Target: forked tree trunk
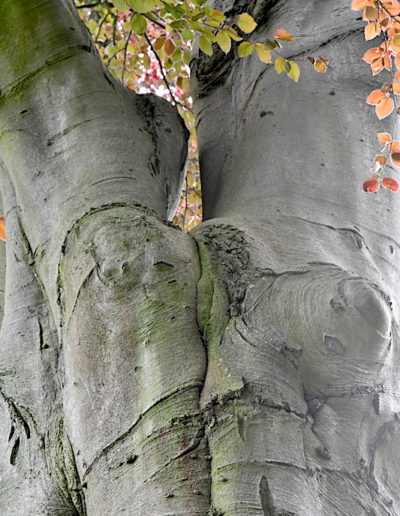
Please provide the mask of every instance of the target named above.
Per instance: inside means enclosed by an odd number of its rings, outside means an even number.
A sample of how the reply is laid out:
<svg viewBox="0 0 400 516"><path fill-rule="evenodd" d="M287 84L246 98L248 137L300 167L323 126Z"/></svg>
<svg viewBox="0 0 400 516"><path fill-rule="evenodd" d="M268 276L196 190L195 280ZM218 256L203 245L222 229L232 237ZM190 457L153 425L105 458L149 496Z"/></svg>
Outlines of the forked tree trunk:
<svg viewBox="0 0 400 516"><path fill-rule="evenodd" d="M306 55L322 55L332 61L329 73L322 77L303 65L303 75L298 86L252 58L194 56L193 87L198 124L206 221L187 236L166 221L178 199L185 153L186 132L172 107L161 100L128 92L105 72L69 0L3 0L0 11L0 150L4 207L8 230L5 306L0 342L0 514L6 516L125 516L219 515L318 516L399 515L400 508L398 300L399 202L389 191L367 196L361 190L379 127L362 101L374 85L360 59L365 48L360 23L345 0L222 2L219 6L231 15L250 10L260 24L254 37L260 42L282 27L298 36L284 51L302 61Z"/></svg>

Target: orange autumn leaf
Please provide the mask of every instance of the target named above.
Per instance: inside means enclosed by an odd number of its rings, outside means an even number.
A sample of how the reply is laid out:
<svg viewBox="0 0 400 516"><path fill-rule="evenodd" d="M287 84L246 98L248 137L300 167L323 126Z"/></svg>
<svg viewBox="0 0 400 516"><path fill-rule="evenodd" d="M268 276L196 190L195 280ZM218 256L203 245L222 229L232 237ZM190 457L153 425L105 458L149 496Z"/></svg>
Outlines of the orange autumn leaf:
<svg viewBox="0 0 400 516"><path fill-rule="evenodd" d="M398 81L394 81L392 85L392 89L395 94L398 95L400 94L400 82Z"/></svg>
<svg viewBox="0 0 400 516"><path fill-rule="evenodd" d="M382 10L379 11L378 19L382 26L383 27L386 29L390 28L391 24L390 16L389 15L386 11Z"/></svg>
<svg viewBox="0 0 400 516"><path fill-rule="evenodd" d="M370 48L370 49L366 51L362 59L369 64L370 64L376 59L381 57L382 51L378 46L377 48L373 47L375 48Z"/></svg>
<svg viewBox="0 0 400 516"><path fill-rule="evenodd" d="M390 134L386 132L380 132L382 133L378 133L377 137L379 142L382 143L391 143L392 139Z"/></svg>
<svg viewBox="0 0 400 516"><path fill-rule="evenodd" d="M5 221L4 216L0 216L0 239L4 241L6 240L5 223Z"/></svg>
<svg viewBox="0 0 400 516"><path fill-rule="evenodd" d="M397 2L392 2L392 6L388 5L384 7L389 11L390 15L394 16L398 16L400 13L400 4Z"/></svg>
<svg viewBox="0 0 400 516"><path fill-rule="evenodd" d="M292 41L294 40L294 36L290 33L287 31L283 29L278 29L273 36L274 39L278 39L284 41Z"/></svg>
<svg viewBox="0 0 400 516"><path fill-rule="evenodd" d="M378 163L382 166L386 165L387 159L384 155L380 154L379 154L375 156L374 161L374 162Z"/></svg>
<svg viewBox="0 0 400 516"><path fill-rule="evenodd" d="M374 60L371 64L371 68L373 76L377 75L378 73L382 71L385 65L385 63L384 59L380 57L380 58Z"/></svg>
<svg viewBox="0 0 400 516"><path fill-rule="evenodd" d="M391 189L392 191L396 191L399 189L399 185L398 182L394 179L389 177L385 177L382 181L382 184L384 188Z"/></svg>
<svg viewBox="0 0 400 516"><path fill-rule="evenodd" d="M386 53L383 58L383 64L385 69L389 71L391 71L391 69L392 67L390 58Z"/></svg>
<svg viewBox="0 0 400 516"><path fill-rule="evenodd" d="M392 98L388 97L386 97L386 98L380 101L376 106L375 110L377 115L379 119L382 119L390 115L393 111L395 106L394 107L394 102Z"/></svg>
<svg viewBox="0 0 400 516"><path fill-rule="evenodd" d="M174 52L176 47L171 39L169 39L165 42L164 47L165 52L167 55L171 55Z"/></svg>
<svg viewBox="0 0 400 516"><path fill-rule="evenodd" d="M374 7L369 6L365 8L363 15L363 20L368 21L377 21L379 16L379 11Z"/></svg>
<svg viewBox="0 0 400 516"><path fill-rule="evenodd" d="M393 141L389 147L389 148L392 153L399 152L400 152L400 141Z"/></svg>
<svg viewBox="0 0 400 516"><path fill-rule="evenodd" d="M380 89L378 90L373 90L369 95L366 100L366 103L370 105L376 105L382 101L383 99L387 97L387 94Z"/></svg>
<svg viewBox="0 0 400 516"><path fill-rule="evenodd" d="M397 167L400 167L400 152L393 152L391 155L391 160L393 165Z"/></svg>
<svg viewBox="0 0 400 516"><path fill-rule="evenodd" d="M365 40L368 41L373 39L377 36L381 34L381 30L382 30L379 22L373 22L368 24L365 28Z"/></svg>
<svg viewBox="0 0 400 516"><path fill-rule="evenodd" d="M363 190L366 192L376 192L379 188L379 182L377 178L369 178L363 182Z"/></svg>

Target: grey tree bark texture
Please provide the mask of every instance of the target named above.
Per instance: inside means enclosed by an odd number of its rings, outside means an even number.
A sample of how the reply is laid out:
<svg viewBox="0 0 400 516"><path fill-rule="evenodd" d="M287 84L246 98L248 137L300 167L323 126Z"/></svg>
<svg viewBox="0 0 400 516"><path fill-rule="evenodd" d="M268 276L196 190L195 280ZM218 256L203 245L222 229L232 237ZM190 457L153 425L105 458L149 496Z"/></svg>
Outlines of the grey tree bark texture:
<svg viewBox="0 0 400 516"><path fill-rule="evenodd" d="M105 71L70 0L0 0L0 150L3 200L7 223L5 303L0 339L0 511L1 516L244 516L396 516L400 515L399 330L399 199L390 192L367 195L360 189L375 143L375 133L383 128L363 105L368 92L381 84L360 60L365 48L361 22L346 0L220 0L215 4L230 16L250 11L259 23L255 36L261 42L281 27L297 35L285 54L303 60L306 55L323 55L333 62L325 77L304 66L298 86L252 57L239 60L235 55L193 56L193 98L197 116L206 221L188 235L167 223L179 197L187 134L174 109L162 100L129 92Z"/></svg>

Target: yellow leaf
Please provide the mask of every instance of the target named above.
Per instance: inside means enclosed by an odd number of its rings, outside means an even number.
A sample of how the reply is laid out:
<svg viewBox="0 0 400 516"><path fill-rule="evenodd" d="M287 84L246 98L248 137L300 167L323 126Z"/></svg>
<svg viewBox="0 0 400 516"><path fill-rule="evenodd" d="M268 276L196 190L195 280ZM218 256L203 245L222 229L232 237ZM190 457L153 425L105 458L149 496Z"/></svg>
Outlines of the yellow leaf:
<svg viewBox="0 0 400 516"><path fill-rule="evenodd" d="M218 10L214 9L213 9L210 16L216 21L220 23L222 23L224 22L226 17L225 17L224 13Z"/></svg>
<svg viewBox="0 0 400 516"><path fill-rule="evenodd" d="M201 50L205 53L210 56L212 56L213 53L211 41L206 36L202 35L199 39L199 46Z"/></svg>
<svg viewBox="0 0 400 516"><path fill-rule="evenodd" d="M224 30L222 30L217 33L216 37L216 41L220 47L226 54L230 51L231 47L231 39L228 32Z"/></svg>
<svg viewBox="0 0 400 516"><path fill-rule="evenodd" d="M260 43L256 43L256 48L258 57L262 62L267 63L272 63L271 53L270 51L264 44Z"/></svg>
<svg viewBox="0 0 400 516"><path fill-rule="evenodd" d="M318 59L316 59L314 63L314 68L317 72L321 73L325 73L327 70L327 65L322 61Z"/></svg>
<svg viewBox="0 0 400 516"><path fill-rule="evenodd" d="M282 57L279 57L275 60L274 65L275 69L279 74L285 72L286 70L286 63L287 63L286 59Z"/></svg>
<svg viewBox="0 0 400 516"><path fill-rule="evenodd" d="M239 44L238 51L239 57L244 57L249 55L253 52L254 48L253 44L249 42L245 41Z"/></svg>
<svg viewBox="0 0 400 516"><path fill-rule="evenodd" d="M290 66L290 71L287 73L288 77L292 79L296 82L298 82L300 74L300 68L296 62L294 61L288 61L288 62Z"/></svg>
<svg viewBox="0 0 400 516"><path fill-rule="evenodd" d="M230 38L236 41L242 41L243 38L238 35L236 30L231 27L228 27L227 30L229 34Z"/></svg>
<svg viewBox="0 0 400 516"><path fill-rule="evenodd" d="M239 28L245 33L249 33L253 32L257 25L257 24L251 15L247 13L242 13L239 17L237 22L236 23Z"/></svg>

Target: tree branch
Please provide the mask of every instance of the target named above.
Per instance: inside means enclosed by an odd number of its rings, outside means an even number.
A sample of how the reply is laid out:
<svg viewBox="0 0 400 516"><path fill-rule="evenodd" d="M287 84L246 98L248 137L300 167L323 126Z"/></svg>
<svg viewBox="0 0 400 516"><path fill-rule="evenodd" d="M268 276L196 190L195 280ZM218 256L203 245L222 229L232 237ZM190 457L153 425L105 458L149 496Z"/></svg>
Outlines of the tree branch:
<svg viewBox="0 0 400 516"><path fill-rule="evenodd" d="M99 0L99 1L87 4L77 5L75 3L75 6L77 9L90 8L94 7L100 4L101 2L101 0Z"/></svg>

